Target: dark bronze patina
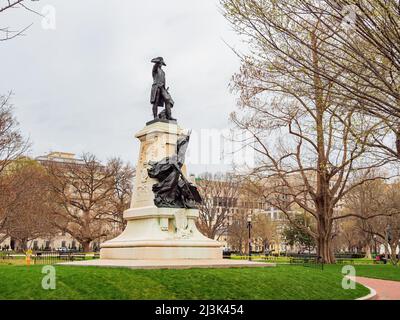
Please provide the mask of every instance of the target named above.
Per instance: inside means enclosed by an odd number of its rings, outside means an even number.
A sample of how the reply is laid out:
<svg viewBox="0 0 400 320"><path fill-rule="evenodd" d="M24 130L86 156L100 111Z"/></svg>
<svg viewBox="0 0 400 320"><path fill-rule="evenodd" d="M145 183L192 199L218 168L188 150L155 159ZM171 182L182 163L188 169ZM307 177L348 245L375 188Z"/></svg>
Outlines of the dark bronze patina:
<svg viewBox="0 0 400 320"><path fill-rule="evenodd" d="M154 119L175 120L171 115L171 110L174 106L174 102L171 96L166 87L165 73L162 69L162 66L166 66L166 65L162 57L158 57L151 60L154 64L152 72L153 80L150 102L153 106L153 113ZM164 110L158 115L158 107L163 107L165 106Z"/></svg>
<svg viewBox="0 0 400 320"><path fill-rule="evenodd" d="M154 202L157 207L178 208L197 208L197 204L201 203L202 199L196 187L186 179L181 170L185 159L185 155L188 145L190 137L190 134L180 137L177 142L177 146L176 153L157 162L151 161L149 163L150 167L148 170L148 176L158 180L158 183L154 184L152 188L155 196Z"/></svg>

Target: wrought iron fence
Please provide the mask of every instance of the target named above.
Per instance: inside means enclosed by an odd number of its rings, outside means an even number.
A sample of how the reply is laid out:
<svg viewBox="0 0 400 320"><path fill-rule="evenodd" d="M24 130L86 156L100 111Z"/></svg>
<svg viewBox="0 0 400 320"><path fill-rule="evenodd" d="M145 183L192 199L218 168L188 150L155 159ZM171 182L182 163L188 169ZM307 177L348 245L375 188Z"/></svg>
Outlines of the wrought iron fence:
<svg viewBox="0 0 400 320"><path fill-rule="evenodd" d="M90 259L100 259L100 253L95 253L92 255L87 255L84 253L77 251L59 252L61 251L34 251L30 256L30 260L32 264L53 264L62 262L77 261L85 260ZM26 259L26 253L17 253L9 251L0 251L0 260L5 260Z"/></svg>
<svg viewBox="0 0 400 320"><path fill-rule="evenodd" d="M53 264L63 262L74 261L85 260L87 256L83 253L65 252L51 252L45 251L43 252L36 252L32 255L31 259L32 259L34 264Z"/></svg>

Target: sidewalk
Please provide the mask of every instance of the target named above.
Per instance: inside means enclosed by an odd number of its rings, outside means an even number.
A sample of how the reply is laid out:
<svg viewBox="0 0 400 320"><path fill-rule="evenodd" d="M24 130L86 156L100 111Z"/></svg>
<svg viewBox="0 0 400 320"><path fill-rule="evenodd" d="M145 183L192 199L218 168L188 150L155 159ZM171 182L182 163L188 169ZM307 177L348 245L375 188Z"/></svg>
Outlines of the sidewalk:
<svg viewBox="0 0 400 320"><path fill-rule="evenodd" d="M400 300L400 281L393 281L376 279L361 277L356 276L356 281L361 284L369 287L373 289L377 292L377 297L373 300Z"/></svg>

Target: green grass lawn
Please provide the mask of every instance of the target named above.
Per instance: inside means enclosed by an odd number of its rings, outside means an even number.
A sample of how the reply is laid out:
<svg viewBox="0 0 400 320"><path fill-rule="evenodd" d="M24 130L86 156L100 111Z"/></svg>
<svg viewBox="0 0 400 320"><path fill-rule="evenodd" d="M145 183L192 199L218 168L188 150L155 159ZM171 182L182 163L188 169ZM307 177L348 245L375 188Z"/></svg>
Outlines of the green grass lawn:
<svg viewBox="0 0 400 320"><path fill-rule="evenodd" d="M356 276L388 280L396 281L400 281L400 266L394 266L390 264L384 265L380 264L378 265L353 265L356 272ZM341 273L342 268L346 265L335 264L337 265L324 265L324 272L336 274L337 273Z"/></svg>
<svg viewBox="0 0 400 320"><path fill-rule="evenodd" d="M400 281L400 266L395 266L388 264L386 265L376 265L372 266L364 265L357 265L355 266L356 270L356 275L359 276L380 279L387 280Z"/></svg>
<svg viewBox="0 0 400 320"><path fill-rule="evenodd" d="M358 284L356 290L345 290L341 288L342 275L340 266L326 267L324 271L317 269L300 266L281 265L274 268L213 269L155 270L137 270L117 268L76 267L56 266L57 278L57 290L44 290L41 286L42 277L41 266L0 265L0 299L308 299L353 299L366 295L369 291Z"/></svg>

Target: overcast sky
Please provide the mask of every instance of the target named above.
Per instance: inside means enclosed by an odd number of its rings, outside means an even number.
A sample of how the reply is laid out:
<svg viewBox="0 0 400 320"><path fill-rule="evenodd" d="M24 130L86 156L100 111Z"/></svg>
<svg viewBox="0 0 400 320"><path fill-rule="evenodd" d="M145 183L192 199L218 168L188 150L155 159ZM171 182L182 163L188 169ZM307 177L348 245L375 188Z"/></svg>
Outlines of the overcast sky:
<svg viewBox="0 0 400 320"><path fill-rule="evenodd" d="M49 4L55 9L55 29L43 29L41 17L22 10L12 10L2 14L1 25L17 29L33 23L26 35L0 44L1 75L0 80L0 92L5 93L11 89L14 93L13 102L22 131L33 143L31 156L44 155L50 151L62 151L75 153L90 152L105 160L116 155L135 165L137 159L139 146L133 137L152 117L149 98L152 81L150 60L157 56L163 56L167 64L165 68L168 85L175 103L173 115L182 127L196 130L205 129L223 129L229 127L229 115L236 107L235 97L229 92L228 86L231 76L239 69L239 61L224 41L235 47L239 44L239 40L221 14L217 0L149 0L143 1L133 0L67 0L34 1L31 7L39 11ZM216 169L203 164L189 168L192 173Z"/></svg>

